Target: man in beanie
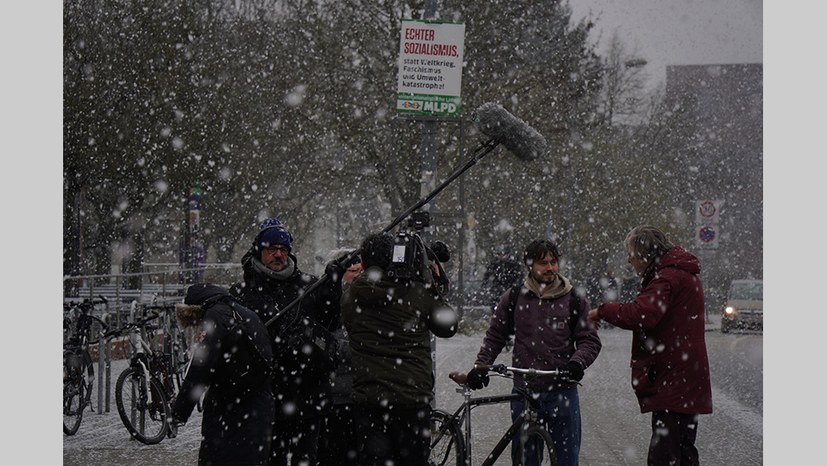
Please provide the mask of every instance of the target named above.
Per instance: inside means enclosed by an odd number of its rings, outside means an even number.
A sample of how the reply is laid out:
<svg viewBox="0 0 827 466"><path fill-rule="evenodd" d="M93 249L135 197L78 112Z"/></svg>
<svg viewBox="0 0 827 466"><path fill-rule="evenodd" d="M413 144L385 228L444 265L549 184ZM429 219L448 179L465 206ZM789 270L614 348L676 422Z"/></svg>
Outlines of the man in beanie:
<svg viewBox="0 0 827 466"><path fill-rule="evenodd" d="M289 454L291 465L315 464L322 413L328 400L331 387L331 371L320 366L316 348L310 345L295 346L294 342L309 329L321 328L323 332L331 332L339 315L340 282L341 270L331 265L326 272L337 277L307 295L304 290L316 281L317 277L301 271L292 252L293 237L278 219L272 218L263 223L250 249L242 258L243 280L230 288L230 293L255 312L265 324L278 315L268 327L275 355L275 370L273 374L273 392L277 400L269 465L287 466ZM286 306L301 296L302 300L286 313L282 312Z"/></svg>
<svg viewBox="0 0 827 466"><path fill-rule="evenodd" d="M176 316L183 329L194 328L203 335L203 340L195 344L192 361L172 406L172 424L185 424L205 390L201 428L201 441L198 459L198 465L240 465L265 464L269 456L272 422L275 409L274 398L268 381L273 362L273 355L266 327L256 314L242 306L234 306L226 290L215 285L197 284L189 287L183 304L176 304Z"/></svg>

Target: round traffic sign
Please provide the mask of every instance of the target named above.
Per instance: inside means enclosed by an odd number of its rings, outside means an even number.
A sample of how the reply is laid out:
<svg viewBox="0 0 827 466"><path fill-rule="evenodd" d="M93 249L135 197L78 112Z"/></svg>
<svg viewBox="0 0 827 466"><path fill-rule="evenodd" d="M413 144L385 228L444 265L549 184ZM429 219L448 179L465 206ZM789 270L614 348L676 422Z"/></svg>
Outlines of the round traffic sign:
<svg viewBox="0 0 827 466"><path fill-rule="evenodd" d="M716 211L715 203L713 201L707 200L700 203L699 208L699 212L702 217L709 218L713 217Z"/></svg>
<svg viewBox="0 0 827 466"><path fill-rule="evenodd" d="M704 226L699 229L698 234L700 241L704 243L709 243L714 241L716 236L716 230L711 226Z"/></svg>

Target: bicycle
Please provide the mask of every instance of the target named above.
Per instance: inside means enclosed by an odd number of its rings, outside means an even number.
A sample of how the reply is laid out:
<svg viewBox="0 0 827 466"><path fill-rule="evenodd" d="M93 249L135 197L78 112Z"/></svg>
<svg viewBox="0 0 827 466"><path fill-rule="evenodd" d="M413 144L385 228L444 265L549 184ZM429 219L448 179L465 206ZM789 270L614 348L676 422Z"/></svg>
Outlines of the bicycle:
<svg viewBox="0 0 827 466"><path fill-rule="evenodd" d="M509 445L517 432L521 433L519 450L520 464L525 464L525 459L534 456L537 464L553 466L557 464L557 460L552 439L546 427L538 418L537 412L539 402L534 398L531 390L527 388L516 388L516 393L503 395L476 397L471 396L472 391L467 384L467 374L452 372L448 376L460 386L456 391L464 396L464 402L453 414L440 409L433 409L431 415L431 450L429 458L429 466L471 466L472 462L471 410L477 406L507 403L519 399L523 399L525 408L521 415L515 419L483 462L482 466L492 466ZM488 369L490 375L512 378L514 374L523 374L528 378L538 376L556 376L562 381L579 383L569 378L565 370L542 370L517 368L499 364L491 366L481 366Z"/></svg>
<svg viewBox="0 0 827 466"><path fill-rule="evenodd" d="M122 332L127 334L132 352L129 366L119 375L115 388L115 398L119 416L132 437L147 445L157 444L166 437L173 438L177 435L177 427L170 424L171 404L175 397L189 361L186 350L186 341L175 321L173 304L144 306L148 310L160 310L125 326ZM159 329L163 330L163 350L156 349L158 345L156 333ZM156 320L161 320L161 325L150 324Z"/></svg>
<svg viewBox="0 0 827 466"><path fill-rule="evenodd" d="M96 299L86 299L81 302L64 303L64 312L63 327L64 333L63 356L63 432L67 435L75 435L79 429L85 409L88 405L92 411L91 397L94 379L94 368L89 346L99 343L109 327L102 319L91 314L97 304L107 304L107 299L101 296ZM93 326L97 331L98 339L93 341L91 338Z"/></svg>

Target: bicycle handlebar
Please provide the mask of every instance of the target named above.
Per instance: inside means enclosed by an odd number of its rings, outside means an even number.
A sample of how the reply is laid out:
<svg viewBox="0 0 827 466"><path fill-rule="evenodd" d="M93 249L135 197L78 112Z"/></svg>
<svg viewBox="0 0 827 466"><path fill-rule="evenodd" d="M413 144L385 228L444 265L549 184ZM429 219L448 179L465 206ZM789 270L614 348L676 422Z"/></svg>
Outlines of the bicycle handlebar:
<svg viewBox="0 0 827 466"><path fill-rule="evenodd" d="M545 370L530 368L520 368L508 366L501 364L494 365L481 365L479 368L495 372L501 375L508 376L509 372L513 374L521 374L531 376L555 376L566 377L571 374L569 372L563 369Z"/></svg>
<svg viewBox="0 0 827 466"><path fill-rule="evenodd" d="M122 336L126 334L133 328L142 327L146 325L149 321L155 320L161 317L161 314L153 312L148 316L133 322L127 323L120 328L111 330L105 333L104 337L108 339L113 337Z"/></svg>
<svg viewBox="0 0 827 466"><path fill-rule="evenodd" d="M545 370L530 368L522 368L507 366L504 364L496 364L494 365L477 365L476 368L491 372L495 375L509 378L516 374L521 374L529 377L546 376L554 376L565 382L581 384L570 377L570 372L564 369ZM467 373L455 372L450 372L448 377L459 385L467 386Z"/></svg>
<svg viewBox="0 0 827 466"><path fill-rule="evenodd" d="M81 301L71 301L67 303L64 303L64 310L70 310L76 308L80 310L85 314L86 314L93 309L95 305L102 304L108 304L108 299L102 295L100 295L96 298L86 298Z"/></svg>

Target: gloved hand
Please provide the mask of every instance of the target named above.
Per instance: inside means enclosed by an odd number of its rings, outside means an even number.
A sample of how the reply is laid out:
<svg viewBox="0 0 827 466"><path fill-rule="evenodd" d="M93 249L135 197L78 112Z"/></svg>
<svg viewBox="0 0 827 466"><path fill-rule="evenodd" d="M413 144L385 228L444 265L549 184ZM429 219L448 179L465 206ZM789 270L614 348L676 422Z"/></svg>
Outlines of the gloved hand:
<svg viewBox="0 0 827 466"><path fill-rule="evenodd" d="M583 378L584 374L584 368L582 364L574 360L570 360L565 364L564 370L568 372L570 378L574 380L579 382Z"/></svg>
<svg viewBox="0 0 827 466"><path fill-rule="evenodd" d="M486 369L474 367L467 375L467 384L471 389L476 390L481 389L489 384L490 380L489 376L487 374L488 370Z"/></svg>
<svg viewBox="0 0 827 466"><path fill-rule="evenodd" d="M339 282L344 274L345 269L341 265L341 259L334 259L327 263L325 267L325 274L330 277L333 282Z"/></svg>

